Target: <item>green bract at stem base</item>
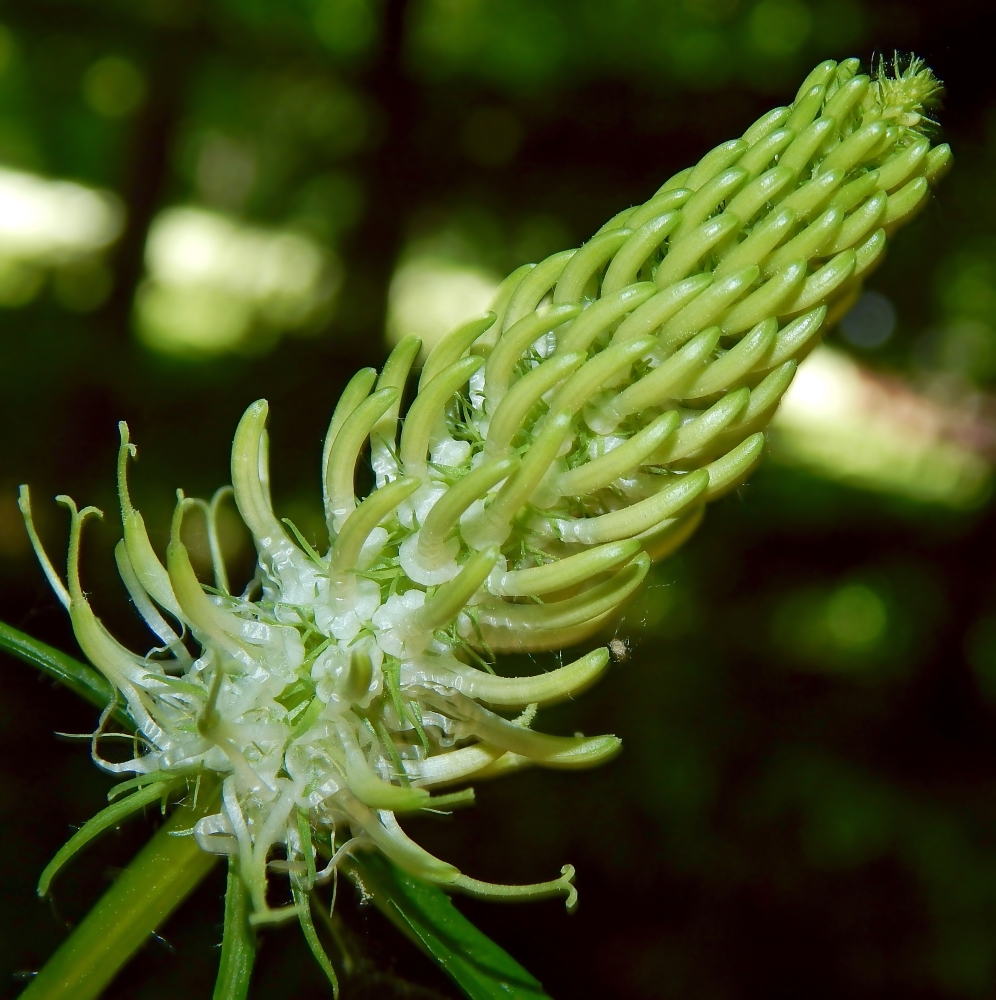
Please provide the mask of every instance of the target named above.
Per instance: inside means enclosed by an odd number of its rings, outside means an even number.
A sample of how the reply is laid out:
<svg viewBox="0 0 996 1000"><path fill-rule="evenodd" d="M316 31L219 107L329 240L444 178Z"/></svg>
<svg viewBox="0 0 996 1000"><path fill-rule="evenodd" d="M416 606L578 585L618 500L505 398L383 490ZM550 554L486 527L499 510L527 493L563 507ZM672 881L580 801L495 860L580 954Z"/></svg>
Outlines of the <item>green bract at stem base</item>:
<svg viewBox="0 0 996 1000"><path fill-rule="evenodd" d="M197 886L220 859L201 850L192 836L181 835L217 806L221 783L205 774L195 799L177 806L170 817L122 873L22 993L21 1000L95 1000L123 966Z"/></svg>
<svg viewBox="0 0 996 1000"><path fill-rule="evenodd" d="M212 1000L243 1000L247 997L256 953L256 942L249 920L250 902L249 891L240 873L237 858L229 857L225 904L224 928L220 963Z"/></svg>

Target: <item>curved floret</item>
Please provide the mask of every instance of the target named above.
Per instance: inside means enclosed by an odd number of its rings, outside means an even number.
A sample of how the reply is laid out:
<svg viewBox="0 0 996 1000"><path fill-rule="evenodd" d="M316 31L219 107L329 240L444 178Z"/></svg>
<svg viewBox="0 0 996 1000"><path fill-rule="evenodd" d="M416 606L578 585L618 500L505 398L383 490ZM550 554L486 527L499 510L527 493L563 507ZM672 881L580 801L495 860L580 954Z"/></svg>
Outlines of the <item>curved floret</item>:
<svg viewBox="0 0 996 1000"><path fill-rule="evenodd" d="M508 887L478 882L413 843L396 817L465 800L471 793L436 790L528 766L579 768L604 762L620 747L616 736L550 736L531 727L537 707L575 695L598 679L610 660L603 647L536 677L505 677L492 671L496 653L574 648L597 634L639 586L653 561L666 556L695 530L706 504L742 482L762 455L765 428L801 359L856 296L895 228L913 216L951 156L920 133L922 106L937 87L918 63L874 81L849 60L818 65L789 107L777 108L664 184L646 203L620 212L581 247L517 269L500 287L492 312L449 333L428 353L403 420L400 405L421 345L411 338L397 346L380 373L365 368L348 384L330 422L321 472L329 548L318 553L273 513L268 482L265 401L250 405L234 434L231 493L259 551L257 575L241 595L230 589L214 524L226 490L209 502L180 497L164 562L154 551L128 490L127 465L135 452L122 423L119 482L123 536L116 553L121 577L159 643L147 656L118 645L91 611L79 579L80 530L93 507L72 515L67 585L39 552L87 656L118 689L145 745L140 756L104 767L152 778L214 771L224 779L220 810L199 823L194 834L204 850L236 855L259 921L286 915L266 904L266 872L272 847L281 846L298 893L332 873L344 852L376 847L407 871L442 885L485 896L574 896L571 866L549 883ZM188 516L206 517L215 572L211 588L197 578L180 530ZM368 445L376 484L366 497L356 495L356 469Z"/></svg>

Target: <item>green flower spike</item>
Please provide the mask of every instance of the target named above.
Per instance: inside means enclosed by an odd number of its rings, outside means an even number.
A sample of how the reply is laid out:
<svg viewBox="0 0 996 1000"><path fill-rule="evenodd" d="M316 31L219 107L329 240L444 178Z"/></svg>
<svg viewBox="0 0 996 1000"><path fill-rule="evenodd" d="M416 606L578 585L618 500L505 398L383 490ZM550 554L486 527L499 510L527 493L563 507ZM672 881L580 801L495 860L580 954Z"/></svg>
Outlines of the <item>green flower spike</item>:
<svg viewBox="0 0 996 1000"><path fill-rule="evenodd" d="M561 893L574 906L573 868L540 885L504 886L478 881L423 850L406 835L397 816L463 802L471 793L434 795L436 789L525 767L582 768L605 762L620 748L616 736L549 736L531 728L536 708L575 695L600 678L610 659L604 647L537 677L502 677L490 669L496 652L564 650L597 635L642 582L651 564L679 546L699 524L705 504L743 482L764 451L763 431L802 358L857 296L895 229L913 216L951 160L948 146L930 147L923 107L940 86L918 60L896 60L872 77L858 74L858 60L820 63L806 79L792 105L775 109L663 185L645 204L622 211L581 247L517 269L501 286L492 312L455 330L434 347L421 369L416 397L402 420L399 405L421 344L405 339L380 372L364 369L347 386L331 420L321 470L330 548L318 554L274 515L269 495L265 401L250 405L235 433L231 469L234 500L257 545L259 571L243 594L231 594L214 526L221 493L211 503L180 497L164 564L154 551L128 492L127 465L135 450L122 423L119 480L123 537L116 554L124 584L160 644L144 657L121 647L93 615L79 580L81 526L96 511L60 497L72 514L67 585L59 579L34 537L26 489L21 503L44 568L70 614L81 648L117 690L137 728L143 751L123 764L95 758L108 771L134 773L139 786L214 771L222 785L217 811L198 820L192 833L203 850L235 857L256 924L297 916L313 939L306 897L348 854L377 848L406 872L445 887L485 897L534 898ZM214 560L214 586L199 582L180 536L183 519L205 516ZM288 872L296 905L271 910L267 900L268 869ZM363 499L355 494L356 467L369 440L376 487Z"/></svg>

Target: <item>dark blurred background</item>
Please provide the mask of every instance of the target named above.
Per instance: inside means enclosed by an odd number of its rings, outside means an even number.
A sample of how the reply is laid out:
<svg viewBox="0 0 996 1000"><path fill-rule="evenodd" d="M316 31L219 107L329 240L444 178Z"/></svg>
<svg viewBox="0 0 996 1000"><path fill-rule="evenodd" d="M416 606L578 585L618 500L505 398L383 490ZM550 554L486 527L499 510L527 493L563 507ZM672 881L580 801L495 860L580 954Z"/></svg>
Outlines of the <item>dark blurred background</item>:
<svg viewBox="0 0 996 1000"><path fill-rule="evenodd" d="M556 903L504 907L460 899L459 907L530 969L555 998L974 998L996 992L996 517L987 485L996 437L996 108L989 3L810 0L8 0L0 6L0 582L5 620L71 652L69 624L32 558L15 504L17 483L31 482L40 530L54 554L65 551L66 521L49 499L62 491L114 513L115 421L126 417L141 451L132 486L158 544L164 543L176 486L202 496L227 480L227 446L241 410L260 395L270 399L274 492L279 511L320 540L318 464L325 425L342 385L358 366L381 363L391 334L437 334L483 306L504 272L585 239L604 221L774 105L786 103L816 60L903 50L922 54L948 85L939 137L954 147L956 168L923 214L900 234L855 311L802 372L773 439L772 456L748 487L716 504L694 541L659 568L617 630L630 655L578 702L545 712L545 729L618 732L626 752L606 768L587 774L527 773L479 787L477 809L409 824L421 841L475 876L503 882L546 879L568 860L577 866L582 905L572 918ZM85 744L52 735L91 730L96 713L5 657L1 709L0 991L12 998L153 828L141 819L87 849L57 883L54 906L34 897L37 874L73 829L100 808L110 781L91 765ZM221 938L221 867L109 990L113 998L208 997ZM352 966L343 997L456 997L454 987L346 886L338 910ZM265 932L254 997L328 996L296 929ZM137 650L148 644L113 576L114 516L87 534L84 583L104 620ZM247 538L229 524L224 544L243 573L252 562Z"/></svg>

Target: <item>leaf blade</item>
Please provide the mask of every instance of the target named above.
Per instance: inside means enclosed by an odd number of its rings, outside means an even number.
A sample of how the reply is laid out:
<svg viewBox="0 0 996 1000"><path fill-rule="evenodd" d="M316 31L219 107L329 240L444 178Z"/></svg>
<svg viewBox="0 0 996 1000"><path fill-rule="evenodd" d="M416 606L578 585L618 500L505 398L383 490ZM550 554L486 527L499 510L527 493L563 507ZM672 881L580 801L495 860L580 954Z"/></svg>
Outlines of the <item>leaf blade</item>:
<svg viewBox="0 0 996 1000"><path fill-rule="evenodd" d="M105 708L114 696L114 689L102 674L93 667L74 658L48 645L5 623L0 621L0 648L56 680L93 705L101 709ZM115 720L130 729L135 727L124 708L115 708L112 715Z"/></svg>
<svg viewBox="0 0 996 1000"><path fill-rule="evenodd" d="M167 779L146 786L126 797L107 806L92 817L62 846L42 872L39 881L37 891L39 896L45 897L53 879L69 860L88 843L109 828L132 816L142 808L167 794L174 781Z"/></svg>
<svg viewBox="0 0 996 1000"><path fill-rule="evenodd" d="M74 929L29 984L18 1000L95 1000L125 964L213 869L219 858L201 850L192 836L181 835L217 805L221 790L215 781L205 781L196 803L181 803Z"/></svg>
<svg viewBox="0 0 996 1000"><path fill-rule="evenodd" d="M291 887L294 901L299 910L298 916L301 929L306 942L315 960L325 975L332 989L335 1000L339 997L339 987L338 978L332 963L320 941L311 914L310 893L304 889L299 880L291 877Z"/></svg>
<svg viewBox="0 0 996 1000"><path fill-rule="evenodd" d="M380 855L369 853L359 858L349 858L348 870L371 896L374 903L399 929L440 965L472 1000L550 1000L540 983L525 969L463 915L442 890L409 875Z"/></svg>

